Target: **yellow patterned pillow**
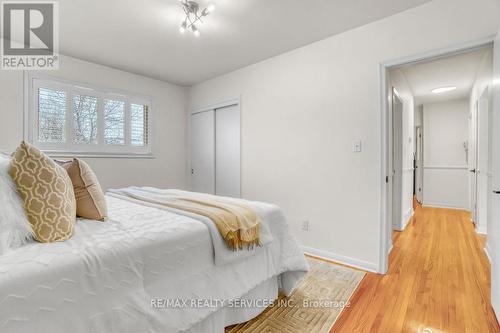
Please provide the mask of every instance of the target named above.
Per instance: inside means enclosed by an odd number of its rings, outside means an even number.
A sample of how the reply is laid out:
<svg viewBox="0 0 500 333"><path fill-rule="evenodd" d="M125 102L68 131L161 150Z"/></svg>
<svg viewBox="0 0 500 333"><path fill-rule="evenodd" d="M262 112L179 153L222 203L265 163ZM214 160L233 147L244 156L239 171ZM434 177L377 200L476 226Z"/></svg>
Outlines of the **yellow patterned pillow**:
<svg viewBox="0 0 500 333"><path fill-rule="evenodd" d="M58 165L50 158L28 143L22 142L14 154L12 160L10 174L17 186L18 191L22 199L28 219L33 229L35 239L41 242L48 242L63 241L69 239L73 233L74 224L76 220L76 203L72 183L64 168Z"/></svg>

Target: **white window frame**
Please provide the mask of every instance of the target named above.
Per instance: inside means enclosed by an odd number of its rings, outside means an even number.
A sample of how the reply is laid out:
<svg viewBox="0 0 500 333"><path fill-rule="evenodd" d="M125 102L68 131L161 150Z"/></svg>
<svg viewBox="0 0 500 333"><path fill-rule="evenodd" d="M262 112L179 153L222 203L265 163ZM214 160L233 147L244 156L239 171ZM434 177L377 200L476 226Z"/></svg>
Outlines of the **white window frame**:
<svg viewBox="0 0 500 333"><path fill-rule="evenodd" d="M25 82L24 93L25 97L24 118L24 139L51 156L58 157L67 157L71 156L88 157L146 158L153 158L152 149L153 99L150 97L100 87L90 84L64 80L47 75L25 73ZM63 90L68 93L65 133L65 143L47 143L38 141L38 92L39 87ZM97 138L97 144L74 143L73 112L73 99L76 94L98 97L97 125L98 129ZM113 145L104 143L104 102L107 98L125 102L124 145ZM147 134L147 144L143 146L131 146L131 118L130 107L131 103L148 106Z"/></svg>

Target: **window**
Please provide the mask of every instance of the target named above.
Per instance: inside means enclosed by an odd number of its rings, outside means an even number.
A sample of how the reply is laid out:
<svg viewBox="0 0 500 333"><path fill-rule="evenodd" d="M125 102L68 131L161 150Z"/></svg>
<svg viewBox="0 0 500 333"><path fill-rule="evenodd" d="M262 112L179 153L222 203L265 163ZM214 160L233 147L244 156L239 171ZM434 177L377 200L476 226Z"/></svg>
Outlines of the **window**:
<svg viewBox="0 0 500 333"><path fill-rule="evenodd" d="M143 146L147 145L148 139L147 133L148 113L148 106L144 105L135 104L131 104L131 144L134 146Z"/></svg>
<svg viewBox="0 0 500 333"><path fill-rule="evenodd" d="M105 100L104 105L104 122L105 124L104 129L104 133L105 143L109 145L123 145L125 136L124 132L125 122L125 104L123 101L109 100Z"/></svg>
<svg viewBox="0 0 500 333"><path fill-rule="evenodd" d="M30 84L28 88L29 104L27 115L28 140L41 149L54 155L64 155L73 154L87 156L114 155L133 156L151 156L149 140L151 101L147 98L110 91L80 84L51 79L29 76L27 80Z"/></svg>
<svg viewBox="0 0 500 333"><path fill-rule="evenodd" d="M60 91L51 89L39 88L38 93L38 103L39 107L38 112L38 121L39 125L38 138L39 142L56 143L65 143L65 135L66 103L67 95L65 91Z"/></svg>
<svg viewBox="0 0 500 333"><path fill-rule="evenodd" d="M97 144L97 130L98 98L93 96L89 96L77 94L73 97L73 114L75 137L75 143L80 144Z"/></svg>

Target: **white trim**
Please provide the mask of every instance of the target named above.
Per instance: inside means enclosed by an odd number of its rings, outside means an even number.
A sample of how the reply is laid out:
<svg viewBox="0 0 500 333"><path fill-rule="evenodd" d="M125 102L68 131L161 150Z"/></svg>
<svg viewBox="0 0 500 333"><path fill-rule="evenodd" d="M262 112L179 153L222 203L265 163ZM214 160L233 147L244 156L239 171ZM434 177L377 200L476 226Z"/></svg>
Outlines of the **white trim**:
<svg viewBox="0 0 500 333"><path fill-rule="evenodd" d="M84 82L76 82L71 79L67 79L39 72L35 72L25 71L24 76L29 79L35 79L52 81L57 82L61 84L70 84L75 86L75 88L92 93L92 91L96 91L105 92L116 97L121 97L123 98L127 96L132 97L136 97L140 101L152 101L154 98L150 95L142 94L120 89L113 88L102 85L97 85L92 83Z"/></svg>
<svg viewBox="0 0 500 333"><path fill-rule="evenodd" d="M492 261L492 258L490 254L491 250L489 246L488 242L487 242L484 248L484 251L491 265Z"/></svg>
<svg viewBox="0 0 500 333"><path fill-rule="evenodd" d="M404 231L406 227L410 221L413 216L414 212L413 207L410 207L410 208L403 216L399 226L398 227L400 228L395 228L395 230L400 231Z"/></svg>
<svg viewBox="0 0 500 333"><path fill-rule="evenodd" d="M151 153L125 153L127 154L121 153L104 153L82 152L74 152L56 151L44 150L44 153L51 157L60 158L72 158L76 156L83 158L118 158L141 159L155 159L156 157Z"/></svg>
<svg viewBox="0 0 500 333"><path fill-rule="evenodd" d="M220 108L227 107L235 105L240 105L241 100L240 96L239 98L231 99L213 104L207 106L196 108L195 107L192 111L191 109L191 114L194 114L209 111Z"/></svg>
<svg viewBox="0 0 500 333"><path fill-rule="evenodd" d="M435 202L424 202L423 204L422 202L422 207L435 208L454 209L458 210L462 210L469 211L469 208L467 207L463 207L451 205Z"/></svg>
<svg viewBox="0 0 500 333"><path fill-rule="evenodd" d="M486 227L482 226L484 227L478 227L476 223L476 233L482 235L487 235L487 231Z"/></svg>
<svg viewBox="0 0 500 333"><path fill-rule="evenodd" d="M497 318L500 318L500 304L497 304L492 302L492 306L494 310L495 314Z"/></svg>
<svg viewBox="0 0 500 333"><path fill-rule="evenodd" d="M389 249L388 254L389 256L394 248L394 246L392 243Z"/></svg>
<svg viewBox="0 0 500 333"><path fill-rule="evenodd" d="M451 55L456 55L469 52L476 49L480 49L491 46L495 40L496 35L490 35L485 37L470 41L453 45L451 46L440 48L426 52L421 53L414 55L392 59L383 62L382 65L387 68L390 67L395 67L427 61L432 59L433 60L450 56Z"/></svg>
<svg viewBox="0 0 500 333"><path fill-rule="evenodd" d="M304 246L302 246L303 252L312 256L331 261L356 268L375 273L378 273L378 266L376 263L372 263L365 261L345 256L322 250Z"/></svg>
<svg viewBox="0 0 500 333"><path fill-rule="evenodd" d="M386 273L388 269L388 259L389 241L391 236L392 226L387 210L388 196L386 177L389 176L387 168L389 156L388 155L389 151L387 146L388 138L388 130L386 123L388 117L389 107L387 98L389 90L388 83L388 69L392 67L405 65L409 63L414 63L422 61L470 51L472 49L482 48L491 45L497 36L486 36L488 37L478 39L471 41L414 55L390 60L380 63L379 68L380 84L379 88L380 108L380 156L380 189L379 208L380 212L379 217L379 231L380 231L378 272L382 273Z"/></svg>
<svg viewBox="0 0 500 333"><path fill-rule="evenodd" d="M387 100L388 92L388 66L381 63L379 68L380 82L380 110L381 114L380 121L381 134L379 143L380 145L381 165L380 174L380 190L379 207L380 211L379 230L380 234L379 253L378 272L384 274L388 271L388 262L389 252L388 241L391 240L392 222L387 212L388 196L388 187L390 183L388 180L391 176L392 171L388 171L389 161L388 139L389 131L387 124L389 108L389 104Z"/></svg>
<svg viewBox="0 0 500 333"><path fill-rule="evenodd" d="M458 170L468 170L468 166L455 166L437 165L431 165L433 166L428 165L427 166L423 166L422 169L436 169L451 170L449 169Z"/></svg>
<svg viewBox="0 0 500 333"><path fill-rule="evenodd" d="M29 107L30 103L31 87L29 77L27 73L28 72L24 72L23 79L23 132L23 140L30 142L29 135L29 125L28 121L29 117Z"/></svg>
<svg viewBox="0 0 500 333"><path fill-rule="evenodd" d="M44 74L24 72L24 139L50 155L57 157L91 157L104 158L108 157L121 158L153 158L152 151L154 108L153 98L148 96L95 86L95 85L66 80ZM38 99L34 92L38 85L46 87L63 90L67 93L66 136L66 142L59 144L37 142L37 133L38 127L36 114ZM73 123L72 100L74 94L84 94L98 98L98 143L89 145L74 143L72 138L74 137ZM107 98L124 102L124 145L105 145L104 140L103 124L104 102ZM139 104L147 106L148 110L147 133L146 132L147 142L145 146L135 146L131 144L130 104Z"/></svg>

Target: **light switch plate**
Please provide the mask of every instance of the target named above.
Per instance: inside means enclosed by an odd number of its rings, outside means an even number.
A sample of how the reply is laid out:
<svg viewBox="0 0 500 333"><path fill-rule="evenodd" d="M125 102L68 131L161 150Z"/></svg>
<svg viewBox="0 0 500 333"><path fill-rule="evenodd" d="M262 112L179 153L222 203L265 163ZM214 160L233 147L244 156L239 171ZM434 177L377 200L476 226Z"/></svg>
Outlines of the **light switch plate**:
<svg viewBox="0 0 500 333"><path fill-rule="evenodd" d="M302 230L304 231L308 231L309 229L309 222L308 220L304 220L303 222L302 220Z"/></svg>
<svg viewBox="0 0 500 333"><path fill-rule="evenodd" d="M360 140L357 140L352 142L352 152L357 153L358 153L362 151L361 142Z"/></svg>

